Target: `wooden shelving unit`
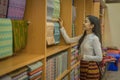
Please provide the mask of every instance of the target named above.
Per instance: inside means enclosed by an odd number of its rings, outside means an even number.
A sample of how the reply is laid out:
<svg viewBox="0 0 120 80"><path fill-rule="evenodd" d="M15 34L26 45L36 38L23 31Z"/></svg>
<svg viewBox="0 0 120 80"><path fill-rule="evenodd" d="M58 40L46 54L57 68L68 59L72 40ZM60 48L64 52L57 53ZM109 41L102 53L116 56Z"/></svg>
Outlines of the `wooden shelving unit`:
<svg viewBox="0 0 120 80"><path fill-rule="evenodd" d="M64 45L58 46L60 45L56 46L55 46L47 48L46 58L47 57L48 57L57 53L64 50L68 49L70 46L68 45Z"/></svg>
<svg viewBox="0 0 120 80"><path fill-rule="evenodd" d="M0 61L0 66L1 64L0 69L0 76L1 76L12 71L22 67L26 65L30 64L39 60L45 59L44 58L45 56L44 55L36 54L35 55L23 53L12 57L10 57L8 59ZM29 56L28 57L28 55L29 55Z"/></svg>
<svg viewBox="0 0 120 80"><path fill-rule="evenodd" d="M12 56L6 59L0 60L0 76L2 76L8 73L20 68L37 61L42 60L43 62L44 67L43 68L43 79L46 80L46 72L47 74L46 67L46 61L47 57L57 54L62 51L67 50L68 52L68 57L72 57L71 56L71 51L72 47L77 45L77 43L71 44L66 44L61 35L61 38L60 43L57 45L52 46L48 47L46 45L46 17L47 11L46 13L47 5L47 0L27 0L26 8L25 11L24 20L29 20L30 22L28 29L28 34L27 45L25 49L20 52L16 53L16 55L14 56ZM94 14L91 12L97 12L97 10L93 10L93 0L74 0L74 4L76 8L76 11L77 17L75 21L76 31L76 35L78 35L82 34L83 30L82 31L82 26L84 21L85 15L92 14ZM60 7L61 5L60 12L60 16L63 20L64 22L63 26L65 27L66 31L71 38L72 34L72 0L60 0L61 2ZM80 62L77 62L75 65L71 66L70 63L70 58L69 58L68 65L68 69L61 74L56 80L60 80L67 75L68 75L70 79L70 73L72 69L76 67L76 66L80 64ZM98 3L97 7L99 5Z"/></svg>

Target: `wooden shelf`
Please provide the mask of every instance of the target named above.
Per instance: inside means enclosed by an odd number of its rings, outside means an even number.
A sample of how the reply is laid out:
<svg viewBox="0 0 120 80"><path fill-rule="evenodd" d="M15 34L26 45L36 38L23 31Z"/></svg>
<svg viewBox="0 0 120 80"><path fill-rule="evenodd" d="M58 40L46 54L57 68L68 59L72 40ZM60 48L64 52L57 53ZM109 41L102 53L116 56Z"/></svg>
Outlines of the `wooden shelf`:
<svg viewBox="0 0 120 80"><path fill-rule="evenodd" d="M69 70L67 70L63 72L61 76L60 74L60 76L55 79L57 80L63 80L61 79L69 73Z"/></svg>
<svg viewBox="0 0 120 80"><path fill-rule="evenodd" d="M36 54L22 53L20 54L19 54L15 56L10 57L6 59L0 61L0 76L4 75L10 72L25 66L32 63L42 59L44 58L44 55Z"/></svg>
<svg viewBox="0 0 120 80"><path fill-rule="evenodd" d="M68 49L70 46L68 45L62 45L60 46L59 44L58 46L54 46L47 48L46 58L47 57L48 57L57 53L64 50Z"/></svg>

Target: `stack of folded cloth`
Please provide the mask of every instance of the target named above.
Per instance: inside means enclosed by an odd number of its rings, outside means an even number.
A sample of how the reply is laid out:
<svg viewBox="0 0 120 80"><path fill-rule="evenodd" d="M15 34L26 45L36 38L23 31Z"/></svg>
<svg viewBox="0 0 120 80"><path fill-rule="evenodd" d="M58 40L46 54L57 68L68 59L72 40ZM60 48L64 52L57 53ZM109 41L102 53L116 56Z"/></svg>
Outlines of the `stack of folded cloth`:
<svg viewBox="0 0 120 80"><path fill-rule="evenodd" d="M41 61L37 61L39 62L36 62L32 64L28 65L28 70L29 72L28 71L29 79L30 80L42 80L42 76L43 68L43 63Z"/></svg>

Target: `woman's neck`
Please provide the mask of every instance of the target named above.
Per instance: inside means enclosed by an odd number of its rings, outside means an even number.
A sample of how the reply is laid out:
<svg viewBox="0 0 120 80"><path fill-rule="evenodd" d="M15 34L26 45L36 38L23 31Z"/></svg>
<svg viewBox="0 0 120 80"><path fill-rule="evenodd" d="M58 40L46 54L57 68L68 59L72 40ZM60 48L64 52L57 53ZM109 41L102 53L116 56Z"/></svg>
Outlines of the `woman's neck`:
<svg viewBox="0 0 120 80"><path fill-rule="evenodd" d="M86 30L87 35L93 33L92 30L88 30L87 32Z"/></svg>

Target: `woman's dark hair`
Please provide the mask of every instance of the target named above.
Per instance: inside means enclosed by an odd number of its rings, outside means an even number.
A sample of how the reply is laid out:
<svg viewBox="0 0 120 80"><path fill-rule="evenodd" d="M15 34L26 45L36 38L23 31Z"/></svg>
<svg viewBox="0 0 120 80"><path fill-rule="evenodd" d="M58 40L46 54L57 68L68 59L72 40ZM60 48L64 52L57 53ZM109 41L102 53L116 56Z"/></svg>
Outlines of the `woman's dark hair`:
<svg viewBox="0 0 120 80"><path fill-rule="evenodd" d="M87 16L86 16L89 20L91 24L95 25L94 26L92 30L92 31L95 35L99 37L101 43L101 33L100 22L98 18L94 16L90 15L89 15ZM84 33L80 39L79 38L78 49L79 49L81 45L81 44L83 41L86 35L86 31L84 31Z"/></svg>

